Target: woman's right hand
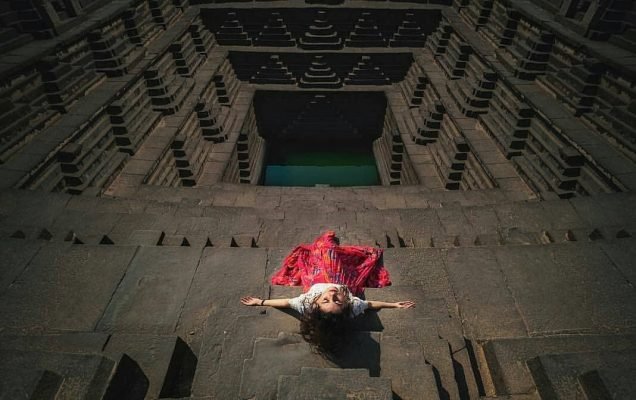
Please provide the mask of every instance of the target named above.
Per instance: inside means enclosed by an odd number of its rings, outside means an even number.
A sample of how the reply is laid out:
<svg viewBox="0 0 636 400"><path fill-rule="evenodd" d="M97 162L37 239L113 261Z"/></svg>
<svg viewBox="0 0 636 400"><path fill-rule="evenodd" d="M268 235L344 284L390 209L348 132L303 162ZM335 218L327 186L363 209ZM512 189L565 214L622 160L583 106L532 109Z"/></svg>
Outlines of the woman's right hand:
<svg viewBox="0 0 636 400"><path fill-rule="evenodd" d="M246 296L241 298L241 303L247 306L256 306L261 305L262 299L250 296Z"/></svg>

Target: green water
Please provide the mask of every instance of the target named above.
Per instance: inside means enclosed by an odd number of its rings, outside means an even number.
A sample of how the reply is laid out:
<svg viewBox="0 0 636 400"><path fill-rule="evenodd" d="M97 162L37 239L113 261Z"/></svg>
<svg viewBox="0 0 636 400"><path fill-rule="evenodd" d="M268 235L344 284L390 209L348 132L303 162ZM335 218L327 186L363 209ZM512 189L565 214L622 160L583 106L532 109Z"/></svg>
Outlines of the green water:
<svg viewBox="0 0 636 400"><path fill-rule="evenodd" d="M321 150L313 151L293 149L280 150L279 151L268 156L263 183L267 186L313 186L319 184L334 186L358 186L379 185L379 179L374 157L370 150Z"/></svg>

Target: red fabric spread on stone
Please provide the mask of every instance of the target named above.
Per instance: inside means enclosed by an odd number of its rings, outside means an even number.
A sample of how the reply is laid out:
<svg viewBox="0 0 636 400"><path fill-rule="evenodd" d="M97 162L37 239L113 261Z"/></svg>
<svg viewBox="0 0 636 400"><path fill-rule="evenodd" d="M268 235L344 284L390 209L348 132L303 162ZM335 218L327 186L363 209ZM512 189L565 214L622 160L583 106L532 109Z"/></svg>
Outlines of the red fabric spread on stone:
<svg viewBox="0 0 636 400"><path fill-rule="evenodd" d="M303 286L303 291L307 292L314 283L328 283L345 284L354 295L359 296L364 292L364 287L371 287L378 288L391 285L389 274L382 263L382 249L366 246L341 246L336 242L334 231L326 231L311 244L297 246L285 259L282 266L274 275L271 280L272 284L290 286Z"/></svg>

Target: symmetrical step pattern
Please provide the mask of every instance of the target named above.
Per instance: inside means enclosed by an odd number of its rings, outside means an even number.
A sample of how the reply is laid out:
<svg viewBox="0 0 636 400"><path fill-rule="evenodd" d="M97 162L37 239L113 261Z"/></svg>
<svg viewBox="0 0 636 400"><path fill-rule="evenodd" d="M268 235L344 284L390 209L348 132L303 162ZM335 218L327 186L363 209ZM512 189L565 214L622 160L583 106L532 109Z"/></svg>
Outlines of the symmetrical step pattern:
<svg viewBox="0 0 636 400"><path fill-rule="evenodd" d="M185 33L180 39L172 43L170 47L170 51L172 54L176 68L176 72L180 75L186 77L190 77L194 76L197 69L204 59L196 52L192 36L188 33Z"/></svg>
<svg viewBox="0 0 636 400"><path fill-rule="evenodd" d="M544 73L547 67L551 50L555 39L554 33L537 27L522 18L518 24L517 33L513 39L512 44L497 51L497 56L505 67L518 78L525 80L534 80L535 77Z"/></svg>
<svg viewBox="0 0 636 400"><path fill-rule="evenodd" d="M226 105L231 105L234 101L239 89L239 82L236 76L229 60L225 59L220 66L214 75L213 80L215 83L217 95L220 103Z"/></svg>
<svg viewBox="0 0 636 400"><path fill-rule="evenodd" d="M383 36L371 14L367 12L363 12L361 16L354 25L354 29L345 41L345 45L348 47L386 47L386 40Z"/></svg>
<svg viewBox="0 0 636 400"><path fill-rule="evenodd" d="M347 76L344 80L345 85L386 85L390 84L390 80L384 73L381 68L374 65L369 56L362 56L359 62Z"/></svg>
<svg viewBox="0 0 636 400"><path fill-rule="evenodd" d="M177 9L171 0L148 0L152 17L155 22L164 29L166 29L178 19L182 14L181 10Z"/></svg>
<svg viewBox="0 0 636 400"><path fill-rule="evenodd" d="M146 137L154 128L160 119L161 113L154 111L151 106L151 100L147 92L145 85L145 81L139 77L120 97L108 105L107 109L112 127L112 132L115 137L115 142L121 151L132 155L136 152L140 145Z"/></svg>
<svg viewBox="0 0 636 400"><path fill-rule="evenodd" d="M263 28L253 40L254 45L259 46L288 47L292 47L296 46L296 42L289 31L281 16L279 12L272 12L266 24Z"/></svg>
<svg viewBox="0 0 636 400"><path fill-rule="evenodd" d="M251 106L247 114L241 129L236 145L236 159L231 161L226 170L224 181L228 182L249 183L253 184L259 181L261 174L261 170L263 163L265 148L265 140L259 135L253 106ZM235 177L236 173L239 177Z"/></svg>
<svg viewBox="0 0 636 400"><path fill-rule="evenodd" d="M480 114L488 112L488 105L497 80L497 74L485 63L478 56L474 55L470 59L467 65L464 79L450 80L447 84L448 91L463 114L474 119Z"/></svg>
<svg viewBox="0 0 636 400"><path fill-rule="evenodd" d="M147 1L135 1L123 15L123 19L126 30L126 33L132 43L140 47L144 47L158 36L162 31L162 27L153 20L149 2Z"/></svg>
<svg viewBox="0 0 636 400"><path fill-rule="evenodd" d="M326 12L323 10L317 10L315 18L310 24L307 30L299 40L299 47L308 50L336 50L343 47L343 39L338 34L333 25L328 21Z"/></svg>
<svg viewBox="0 0 636 400"><path fill-rule="evenodd" d="M144 72L144 77L146 82L148 93L151 98L152 106L153 110L162 112L167 115L172 114L180 110L187 96L192 89L194 82L191 78L182 77L177 74L176 67L172 55L168 52L159 58L149 67Z"/></svg>
<svg viewBox="0 0 636 400"><path fill-rule="evenodd" d="M428 102L420 108L412 111L414 118L418 124L417 133L413 138L415 143L424 145L435 142L439 136L441 126L446 110L443 104L439 100L431 102Z"/></svg>
<svg viewBox="0 0 636 400"><path fill-rule="evenodd" d="M439 56L445 53L449 43L453 29L451 25L447 23L442 21L439 25L436 31L429 36L426 43L426 47L430 50L433 55Z"/></svg>
<svg viewBox="0 0 636 400"><path fill-rule="evenodd" d="M342 81L326 62L323 60L323 56L314 56L308 71L307 70L300 79L298 86L302 88L311 88L332 89L342 87Z"/></svg>
<svg viewBox="0 0 636 400"><path fill-rule="evenodd" d="M271 55L267 64L260 67L260 69L250 78L250 82L260 84L285 84L296 85L296 79L286 66L280 59L279 55Z"/></svg>
<svg viewBox="0 0 636 400"><path fill-rule="evenodd" d="M403 81L399 83L400 88L404 97L407 101L409 107L413 108L421 106L423 103L424 94L427 87L430 82L425 73L417 62L413 62Z"/></svg>
<svg viewBox="0 0 636 400"><path fill-rule="evenodd" d="M204 26L200 16L197 16L194 20L190 26L189 30L196 50L200 55L207 56L212 50L215 45L214 37L210 31Z"/></svg>
<svg viewBox="0 0 636 400"><path fill-rule="evenodd" d="M469 3L468 6L459 10L459 14L467 21L470 26L474 27L475 30L479 30L488 25L489 18L491 14L494 0L474 0Z"/></svg>
<svg viewBox="0 0 636 400"><path fill-rule="evenodd" d="M121 76L127 73L142 59L145 49L137 48L128 38L126 34L126 27L123 19L118 19L112 22L92 31L88 34L88 38L95 62L95 67L97 71L104 72L107 76L112 77Z"/></svg>
<svg viewBox="0 0 636 400"><path fill-rule="evenodd" d="M225 20L215 33L215 37L218 43L222 45L239 45L250 46L252 45L252 41L247 32L245 32L243 27L238 18L235 12L228 12Z"/></svg>
<svg viewBox="0 0 636 400"><path fill-rule="evenodd" d="M490 102L488 114L482 114L479 116L480 124L496 142L499 148L506 157L510 158L521 155L528 137L531 119L534 114L534 110L525 103L508 87L504 81L498 81L493 93L493 97Z"/></svg>
<svg viewBox="0 0 636 400"><path fill-rule="evenodd" d="M103 75L95 72L95 67L88 42L84 37L69 47L64 51L58 52L55 57L50 56L41 60L39 67L47 94L47 97L52 109L62 112L68 112L71 106L78 98L83 96L89 89L103 78Z"/></svg>
<svg viewBox="0 0 636 400"><path fill-rule="evenodd" d="M230 116L233 115L230 107L225 107L221 105L220 100L217 94L216 83L214 80L209 80L199 95L198 101L194 108L197 114L203 137L207 140L217 143L227 140L227 126L230 121Z"/></svg>
<svg viewBox="0 0 636 400"><path fill-rule="evenodd" d="M381 180L383 184L397 185L402 183L403 160L404 146L393 113L387 112L384 122L382 136L373 143L373 150L377 160L382 160L383 164L378 165Z"/></svg>
<svg viewBox="0 0 636 400"><path fill-rule="evenodd" d="M570 47L559 40L555 40L545 75L536 78L540 82L576 116L592 111L594 101L605 67L602 63L595 59L587 57L583 54L572 53Z"/></svg>
<svg viewBox="0 0 636 400"><path fill-rule="evenodd" d="M389 40L389 47L424 47L426 40L426 35L417 19L413 13L407 12L404 17L397 30Z"/></svg>
<svg viewBox="0 0 636 400"><path fill-rule="evenodd" d="M610 142L615 142L619 143L619 149L623 152L631 159L636 159L636 94L627 81L616 76L610 73L606 73L601 77L593 109L588 113L583 114L582 117L593 125L597 131L608 138Z"/></svg>
<svg viewBox="0 0 636 400"><path fill-rule="evenodd" d="M436 60L449 80L458 79L464 76L470 56L473 52L469 44L465 42L461 36L453 32L450 36L447 46L443 54L439 55Z"/></svg>
<svg viewBox="0 0 636 400"><path fill-rule="evenodd" d="M201 129L198 122L196 112L191 112L179 129L178 133L171 143L171 147L175 161L175 166L177 170L183 186L194 186L203 172L203 168L207 159L210 149L211 144L205 141L201 133Z"/></svg>
<svg viewBox="0 0 636 400"><path fill-rule="evenodd" d="M485 38L496 47L500 47L510 45L516 33L518 23L520 19L519 13L504 0L494 0L491 16L488 23L479 29Z"/></svg>
<svg viewBox="0 0 636 400"><path fill-rule="evenodd" d="M581 169L585 163L584 158L574 147L566 145L557 139L556 135L549 123L536 116L532 119L530 127L530 134L525 144L525 148L521 156L512 158L520 171L537 192L547 196L554 194L560 198L568 198L574 196L577 191L581 190L577 180L581 174Z"/></svg>
<svg viewBox="0 0 636 400"><path fill-rule="evenodd" d="M457 126L449 116L445 115L441 124L440 134L436 143L430 146L437 172L440 179L444 184L445 188L451 190L458 190L460 187L466 163L470 149Z"/></svg>
<svg viewBox="0 0 636 400"><path fill-rule="evenodd" d="M72 194L79 194L87 191L89 186L98 191L110 179L114 172L120 168L127 155L119 151L115 143L115 138L112 134L110 120L107 114L103 112L88 125L73 142L66 144L57 154L57 159L62 180L57 175L55 166L49 169L49 173L41 174L39 181L32 183L30 187L56 191L63 190Z"/></svg>

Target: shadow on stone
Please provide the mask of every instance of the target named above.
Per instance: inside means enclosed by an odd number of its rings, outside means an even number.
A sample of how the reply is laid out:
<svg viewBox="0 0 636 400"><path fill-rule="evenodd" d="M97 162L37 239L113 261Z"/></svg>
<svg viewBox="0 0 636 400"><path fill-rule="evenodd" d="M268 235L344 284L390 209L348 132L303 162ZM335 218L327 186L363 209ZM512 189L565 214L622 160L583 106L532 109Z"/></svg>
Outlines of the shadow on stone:
<svg viewBox="0 0 636 400"><path fill-rule="evenodd" d="M193 381L197 363L197 358L188 345L184 341L179 338L176 345L164 383L162 388L160 397L177 398L190 396Z"/></svg>
<svg viewBox="0 0 636 400"><path fill-rule="evenodd" d="M117 370L110 382L103 398L105 400L140 400L144 399L149 387L149 381L137 362L125 354L122 354Z"/></svg>
<svg viewBox="0 0 636 400"><path fill-rule="evenodd" d="M368 369L371 377L376 377L380 376L380 349L379 340L377 339L378 335L370 332L357 331L352 333L348 339L347 346L331 359L333 363L342 368L357 368Z"/></svg>

